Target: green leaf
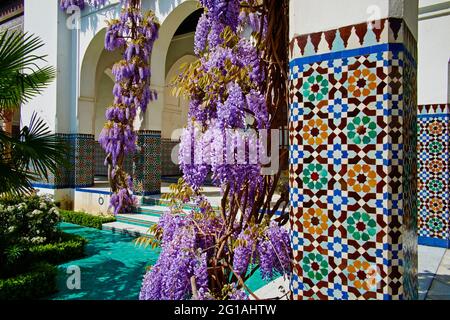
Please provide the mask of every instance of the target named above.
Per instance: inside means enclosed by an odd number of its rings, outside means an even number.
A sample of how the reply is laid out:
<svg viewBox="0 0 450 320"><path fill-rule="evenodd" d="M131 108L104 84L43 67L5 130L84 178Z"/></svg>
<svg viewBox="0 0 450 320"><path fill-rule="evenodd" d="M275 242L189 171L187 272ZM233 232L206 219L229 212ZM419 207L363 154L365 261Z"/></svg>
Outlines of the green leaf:
<svg viewBox="0 0 450 320"><path fill-rule="evenodd" d="M39 94L53 81L56 75L56 70L52 67L44 67L40 66L45 61L46 55L39 55L35 52L45 44L39 38L34 36L15 31L15 32L6 31L0 35L0 111L2 111L19 108L22 103L26 103Z"/></svg>
<svg viewBox="0 0 450 320"><path fill-rule="evenodd" d="M58 169L69 166L67 159L67 155L69 148L65 141L51 133L47 125L33 113L30 124L22 129L18 137L12 137L0 130L0 193L22 194L32 190L31 182L41 179L48 179L48 173L57 174Z"/></svg>

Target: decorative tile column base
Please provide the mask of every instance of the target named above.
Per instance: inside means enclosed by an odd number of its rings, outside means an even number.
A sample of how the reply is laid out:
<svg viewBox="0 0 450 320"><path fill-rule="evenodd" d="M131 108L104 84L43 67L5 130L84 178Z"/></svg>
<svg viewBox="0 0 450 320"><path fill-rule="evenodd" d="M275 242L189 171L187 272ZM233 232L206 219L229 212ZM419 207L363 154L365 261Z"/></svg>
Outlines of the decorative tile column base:
<svg viewBox="0 0 450 320"><path fill-rule="evenodd" d="M94 175L96 176L107 177L108 175L108 166L105 166L105 163L106 153L98 141L94 141L95 148L94 146L95 158L95 168ZM129 156L127 156L124 161L124 167L125 171L131 174L133 170L133 158Z"/></svg>
<svg viewBox="0 0 450 320"><path fill-rule="evenodd" d="M69 168L60 167L56 175L50 174L48 181L44 180L38 182L32 185L39 188L56 189L72 189L86 187L90 187L94 185L94 136L85 134L59 134L55 134L65 141L69 147L69 151L67 155L69 164Z"/></svg>
<svg viewBox="0 0 450 320"><path fill-rule="evenodd" d="M181 171L178 164L175 164L172 160L172 152L176 146L181 142L177 141L173 141L169 139L162 139L161 141L162 153L161 151L162 169L162 176L166 177L175 176L181 176Z"/></svg>
<svg viewBox="0 0 450 320"><path fill-rule="evenodd" d="M364 23L297 37L291 41L292 60L290 64L291 88L290 129L290 189L292 244L294 252L294 273L291 287L295 299L340 300L374 299L381 300L418 298L417 261L417 207L416 194L417 164L416 141L417 134L416 59L416 41L403 19L390 18L377 21L378 29L371 29Z"/></svg>
<svg viewBox="0 0 450 320"><path fill-rule="evenodd" d="M75 142L74 135L70 134L63 134L57 133L56 136L62 140L67 144L69 148L67 161L69 166L68 168L63 167L59 167L56 174L49 173L48 180L41 180L32 184L36 188L54 189L52 190L61 189L70 189L75 187Z"/></svg>
<svg viewBox="0 0 450 320"><path fill-rule="evenodd" d="M145 196L157 194L161 194L161 132L157 131L151 131L147 130L138 132L138 150L134 156L133 173L133 180L135 193L136 195Z"/></svg>
<svg viewBox="0 0 450 320"><path fill-rule="evenodd" d="M419 105L418 130L418 158L419 162L418 175L418 201L419 223L419 244L438 247L450 248L450 134L450 104L442 104L438 105Z"/></svg>
<svg viewBox="0 0 450 320"><path fill-rule="evenodd" d="M94 135L86 134L74 134L75 146L75 188L90 187L94 185L95 163L95 142Z"/></svg>

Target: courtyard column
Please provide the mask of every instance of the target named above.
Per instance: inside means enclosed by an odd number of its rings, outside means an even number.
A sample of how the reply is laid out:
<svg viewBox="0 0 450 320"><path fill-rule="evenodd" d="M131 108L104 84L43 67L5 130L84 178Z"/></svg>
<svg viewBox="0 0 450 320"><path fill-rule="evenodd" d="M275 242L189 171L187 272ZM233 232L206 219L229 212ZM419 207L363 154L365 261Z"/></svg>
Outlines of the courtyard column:
<svg viewBox="0 0 450 320"><path fill-rule="evenodd" d="M136 195L143 196L153 195L161 193L161 131L142 130L138 132L138 147L133 160L133 177L134 191Z"/></svg>
<svg viewBox="0 0 450 320"><path fill-rule="evenodd" d="M75 188L80 188L89 187L94 185L95 169L95 150L96 144L94 132L96 99L92 97L79 96L78 101L78 106L76 115L77 127L77 133L73 135L75 149L74 150L75 156L74 160L75 182Z"/></svg>
<svg viewBox="0 0 450 320"><path fill-rule="evenodd" d="M449 195L450 191L449 187L450 175L450 104L436 104L434 105L419 105L419 111L418 128L419 132L418 151L419 164L418 171L418 189L419 233L419 244L445 248L450 248L450 202Z"/></svg>
<svg viewBox="0 0 450 320"><path fill-rule="evenodd" d="M418 127L418 198L419 230L419 244L443 248L450 248L450 96L450 63L449 59L450 45L450 39L448 33L450 17L445 14L450 6L448 1L440 0L432 3L422 0L419 18L419 32L420 36L419 47L419 89L418 100L419 104Z"/></svg>
<svg viewBox="0 0 450 320"><path fill-rule="evenodd" d="M56 175L51 177L47 180L36 183L35 186L43 192L53 194L56 200L60 201L63 207L72 208L75 184L75 169L74 165L76 145L71 124L71 108L73 95L72 84L70 79L72 60L72 44L71 31L66 25L67 16L59 7L59 2L51 0L42 0L38 1L24 0L24 31L37 36L41 39L44 45L38 50L37 54L46 56L46 61L39 62L39 66L53 66L57 71L56 78L43 92L21 108L21 125L28 125L34 113L44 120L52 132L58 135L70 145L70 151L67 156L70 163L70 168L60 168ZM45 18L36 12L42 12L45 7Z"/></svg>
<svg viewBox="0 0 450 320"><path fill-rule="evenodd" d="M417 262L417 97L416 93L418 0L341 0L302 1L290 0L290 7L290 82L290 174L291 232L294 255L294 273L291 285L294 299L418 299Z"/></svg>

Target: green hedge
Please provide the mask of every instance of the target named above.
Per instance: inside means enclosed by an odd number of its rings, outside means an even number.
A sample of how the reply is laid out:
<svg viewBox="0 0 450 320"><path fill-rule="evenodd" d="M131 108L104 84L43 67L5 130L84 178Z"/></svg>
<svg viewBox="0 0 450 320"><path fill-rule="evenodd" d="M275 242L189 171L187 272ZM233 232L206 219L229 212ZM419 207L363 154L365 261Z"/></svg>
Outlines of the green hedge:
<svg viewBox="0 0 450 320"><path fill-rule="evenodd" d="M57 268L51 264L45 263L40 263L33 266L29 272L10 278L4 279L0 279L0 300L26 300L39 298L53 293L57 291L56 279L57 273Z"/></svg>
<svg viewBox="0 0 450 320"><path fill-rule="evenodd" d="M116 221L115 217L108 217L96 216L89 214L81 212L77 212L62 210L60 210L60 214L62 218L65 222L74 224L86 227L96 228L97 229L102 229L102 224Z"/></svg>
<svg viewBox="0 0 450 320"><path fill-rule="evenodd" d="M33 261L44 261L53 264L59 264L74 260L81 259L84 255L84 247L87 242L85 239L79 236L67 234L62 234L61 242L42 245L38 245L30 247L29 252L29 259Z"/></svg>
<svg viewBox="0 0 450 320"><path fill-rule="evenodd" d="M30 270L30 267L38 263L48 263L56 265L84 257L84 247L87 242L85 239L79 236L64 233L60 233L51 243L43 244L28 244L21 247L18 255L13 259L7 259L4 263L0 265L0 278L7 278L26 273Z"/></svg>

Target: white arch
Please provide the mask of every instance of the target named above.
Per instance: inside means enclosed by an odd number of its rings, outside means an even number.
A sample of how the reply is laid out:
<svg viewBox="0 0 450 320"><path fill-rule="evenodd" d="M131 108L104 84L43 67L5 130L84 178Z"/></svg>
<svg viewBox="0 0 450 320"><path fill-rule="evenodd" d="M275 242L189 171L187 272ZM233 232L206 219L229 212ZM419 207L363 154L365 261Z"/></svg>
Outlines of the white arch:
<svg viewBox="0 0 450 320"><path fill-rule="evenodd" d="M144 2L155 11L161 23L158 40L155 43L151 58L152 76L152 88L158 92L158 99L150 105L145 117L144 123L136 126L136 128L141 127L150 130L162 130L162 117L164 106L164 93L166 82L166 74L165 70L167 53L174 35L180 24L191 14L199 8L197 0L176 0L162 1L148 0ZM113 15L118 13L117 7L111 7L104 12L100 11L91 13L97 16L98 24L94 29L87 29L79 33L78 45L79 47L79 70L77 104L77 132L91 134L95 131L92 124L95 116L95 106L97 65L104 49L104 39L106 31L105 17L109 14ZM83 25L88 23L87 17L82 19L82 31Z"/></svg>
<svg viewBox="0 0 450 320"><path fill-rule="evenodd" d="M103 28L93 37L86 50L82 59L79 78L79 90L77 108L77 123L78 133L89 134L93 134L95 129L94 127L96 92L97 70L97 66L104 48L104 40L106 32L106 28Z"/></svg>
<svg viewBox="0 0 450 320"><path fill-rule="evenodd" d="M151 130L162 130L161 126L165 100L166 73L165 71L167 54L174 35L181 23L191 14L199 8L197 0L186 0L175 7L161 23L158 40L155 43L151 58L152 78L152 88L158 92L158 100L154 102L150 105L146 115L145 128Z"/></svg>
<svg viewBox="0 0 450 320"><path fill-rule="evenodd" d="M187 123L188 105L189 101L181 97L176 97L172 95L172 88L170 85L173 78L179 74L181 65L185 63L191 63L198 59L196 56L188 54L177 60L171 67L167 74L164 95L165 102L162 117L162 139L171 139L174 130L183 128Z"/></svg>

